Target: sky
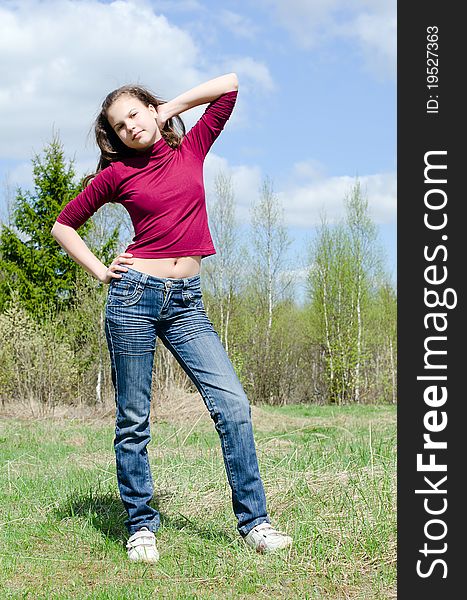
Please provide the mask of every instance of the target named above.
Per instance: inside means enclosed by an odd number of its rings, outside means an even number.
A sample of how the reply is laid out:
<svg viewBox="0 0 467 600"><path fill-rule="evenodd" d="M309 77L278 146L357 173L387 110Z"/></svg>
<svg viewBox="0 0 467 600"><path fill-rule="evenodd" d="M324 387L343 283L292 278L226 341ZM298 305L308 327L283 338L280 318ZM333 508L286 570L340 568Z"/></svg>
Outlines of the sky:
<svg viewBox="0 0 467 600"><path fill-rule="evenodd" d="M368 199L371 216L378 227L379 239L386 257L386 270L395 283L396 271L396 0L257 0L228 2L224 0L116 0L0 0L0 109L3 116L0 140L0 213L4 221L8 197L17 186L26 189L32 186L31 160L58 132L68 158L74 159L77 174L93 171L99 156L90 131L101 102L108 92L126 83L135 82L149 87L166 101L205 81L235 71L239 80L238 98L232 116L206 158L204 174L208 204L216 173L222 169L232 176L239 226L246 228L252 205L259 200L261 183L268 177L283 208L284 221L292 241L286 261L298 280L303 276L308 244L315 234L323 213L331 224L343 217L344 201L357 177ZM188 130L202 114L205 104L181 114Z"/></svg>

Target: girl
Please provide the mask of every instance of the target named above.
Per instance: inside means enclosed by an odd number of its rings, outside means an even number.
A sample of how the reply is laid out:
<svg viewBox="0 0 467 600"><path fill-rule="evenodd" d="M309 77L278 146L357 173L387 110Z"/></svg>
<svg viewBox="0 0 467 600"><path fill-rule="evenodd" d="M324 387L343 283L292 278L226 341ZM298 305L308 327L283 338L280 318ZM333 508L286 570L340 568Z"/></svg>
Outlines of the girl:
<svg viewBox="0 0 467 600"><path fill-rule="evenodd" d="M290 546L293 540L272 527L267 513L264 489L259 470L252 429L250 404L218 335L206 314L201 291L200 269L202 258L216 253L208 226L203 179L203 160L232 113L238 92L238 81L235 72L209 80L165 103L141 86L125 86L109 93L95 122L95 137L101 153L97 171L83 191L65 206L58 216L51 233L72 259L109 287L105 313L105 329L116 401L116 425L114 443L119 492L128 516L125 523L130 536L127 545L129 560L155 563L159 557L154 536L160 526L160 514L150 504L154 490L147 449L150 438L150 408L153 362L157 337L170 350L200 392L219 435L227 477L231 488L233 510L238 521L237 528L247 545L259 552L267 552ZM130 214L135 232L133 243L107 267L94 256L76 231L106 202L120 202ZM187 134L179 114L191 108L209 102L203 115Z"/></svg>

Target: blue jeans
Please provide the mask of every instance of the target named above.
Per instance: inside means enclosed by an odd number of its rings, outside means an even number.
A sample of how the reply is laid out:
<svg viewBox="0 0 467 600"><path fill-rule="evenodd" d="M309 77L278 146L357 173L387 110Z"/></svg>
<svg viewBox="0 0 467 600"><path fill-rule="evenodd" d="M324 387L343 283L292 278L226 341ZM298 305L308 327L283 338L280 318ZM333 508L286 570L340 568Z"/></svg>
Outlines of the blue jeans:
<svg viewBox="0 0 467 600"><path fill-rule="evenodd" d="M131 535L144 526L155 533L160 526L160 514L150 504L154 489L146 445L151 441L149 416L154 355L158 336L174 356L201 394L219 435L227 477L231 488L233 510L238 522L236 527L243 537L255 526L263 522L270 522L266 509L265 493L259 471L251 421L251 406L219 337L205 311L200 284L200 274L186 278L159 278L129 268L121 277L112 279L109 286L105 316L105 331L110 354L112 379L115 391L116 411L116 425L114 442L118 486L121 498L128 515L125 525Z"/></svg>

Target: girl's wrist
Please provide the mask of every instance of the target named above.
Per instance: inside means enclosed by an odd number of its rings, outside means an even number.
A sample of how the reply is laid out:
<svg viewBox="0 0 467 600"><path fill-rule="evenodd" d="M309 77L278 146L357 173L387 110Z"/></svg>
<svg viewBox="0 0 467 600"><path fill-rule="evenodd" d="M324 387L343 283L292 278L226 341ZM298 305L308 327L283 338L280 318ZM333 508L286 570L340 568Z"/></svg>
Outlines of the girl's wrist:
<svg viewBox="0 0 467 600"><path fill-rule="evenodd" d="M93 273L96 278L102 283L108 283L109 281L108 271L108 267L102 263L101 264L99 269L98 269Z"/></svg>
<svg viewBox="0 0 467 600"><path fill-rule="evenodd" d="M181 106L177 106L171 101L169 101L159 105L157 111L161 120L165 122L177 115L184 110Z"/></svg>

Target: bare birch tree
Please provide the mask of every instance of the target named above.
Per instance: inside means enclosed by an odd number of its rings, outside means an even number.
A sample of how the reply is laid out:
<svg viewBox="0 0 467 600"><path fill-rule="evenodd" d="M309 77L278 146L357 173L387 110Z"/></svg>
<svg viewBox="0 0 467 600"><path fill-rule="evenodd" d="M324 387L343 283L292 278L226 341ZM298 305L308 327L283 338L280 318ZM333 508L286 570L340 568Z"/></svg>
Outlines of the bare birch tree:
<svg viewBox="0 0 467 600"><path fill-rule="evenodd" d="M365 334L370 296L375 287L380 265L380 256L377 241L376 229L368 213L368 202L362 193L358 180L345 200L346 215L343 220L331 228L323 221L315 243L311 250L311 266L309 282L309 289L312 300L312 312L316 320L318 336L324 345L328 386L329 401L340 403L362 401L362 372L367 350L364 346Z"/></svg>
<svg viewBox="0 0 467 600"><path fill-rule="evenodd" d="M352 260L352 269L354 273L353 290L353 310L356 321L356 344L354 374L354 398L356 402L360 402L361 382L361 371L363 358L363 349L362 345L364 322L363 313L370 297L370 291L374 287L381 265L379 249L376 244L377 236L376 227L369 216L368 199L362 192L361 183L357 180L345 202L346 208L346 223L348 231L350 255Z"/></svg>
<svg viewBox="0 0 467 600"><path fill-rule="evenodd" d="M210 202L209 209L209 219L216 249L216 255L212 257L204 270L215 304L219 311L219 322L220 336L225 348L229 352L229 328L233 306L233 301L236 287L240 284L239 276L241 260L241 253L238 230L235 217L235 199L231 176L219 170L215 178L214 185L214 201Z"/></svg>
<svg viewBox="0 0 467 600"><path fill-rule="evenodd" d="M291 242L286 228L284 224L283 209L274 193L271 179L266 176L261 187L259 202L252 207L252 226L253 268L257 297L261 306L267 310L267 339L269 339L272 326L273 310L279 300L292 283L291 278L287 279L285 274L287 262L286 254Z"/></svg>
<svg viewBox="0 0 467 600"><path fill-rule="evenodd" d="M343 404L351 392L352 369L355 349L352 304L353 273L351 267L348 239L345 228L340 224L330 227L323 218L320 231L311 250L311 267L309 277L309 288L311 296L311 313L315 323L314 329L318 342L324 347L325 370L328 392L328 401Z"/></svg>
<svg viewBox="0 0 467 600"><path fill-rule="evenodd" d="M384 276L372 298L370 309L370 317L365 331L364 342L368 348L371 360L366 373L367 385L373 390L373 398L379 402L389 402L395 404L397 399L397 302L395 289L386 276Z"/></svg>
<svg viewBox="0 0 467 600"><path fill-rule="evenodd" d="M260 197L258 203L252 207L252 256L251 260L252 282L252 287L258 307L257 323L258 327L262 327L263 319L266 316L263 356L261 363L263 367L262 379L265 395L272 403L273 385L272 371L267 375L265 370L267 365L272 365L272 340L273 318L274 309L292 283L292 277L287 275L286 267L288 262L286 254L291 242L286 228L284 224L283 210L277 197L274 193L271 179L267 176L263 181L260 191ZM276 376L280 375L276 369Z"/></svg>

